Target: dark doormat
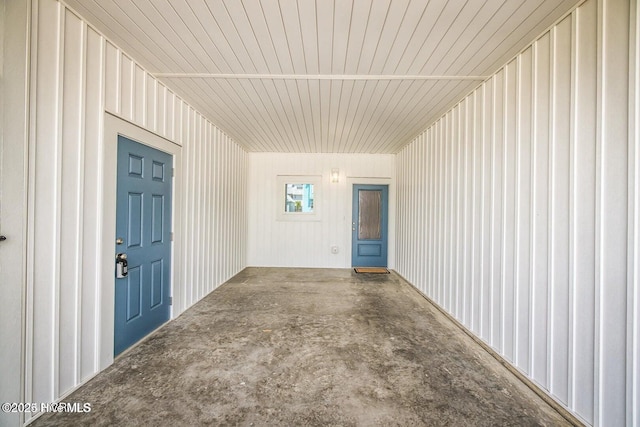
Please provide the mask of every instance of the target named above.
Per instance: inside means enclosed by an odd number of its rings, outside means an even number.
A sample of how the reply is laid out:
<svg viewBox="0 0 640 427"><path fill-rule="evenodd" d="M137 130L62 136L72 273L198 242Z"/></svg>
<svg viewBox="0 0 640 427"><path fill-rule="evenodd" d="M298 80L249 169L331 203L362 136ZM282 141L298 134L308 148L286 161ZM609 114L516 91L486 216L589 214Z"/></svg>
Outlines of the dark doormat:
<svg viewBox="0 0 640 427"><path fill-rule="evenodd" d="M381 267L356 267L354 269L356 273L360 273L379 274L390 274L389 270L385 268Z"/></svg>

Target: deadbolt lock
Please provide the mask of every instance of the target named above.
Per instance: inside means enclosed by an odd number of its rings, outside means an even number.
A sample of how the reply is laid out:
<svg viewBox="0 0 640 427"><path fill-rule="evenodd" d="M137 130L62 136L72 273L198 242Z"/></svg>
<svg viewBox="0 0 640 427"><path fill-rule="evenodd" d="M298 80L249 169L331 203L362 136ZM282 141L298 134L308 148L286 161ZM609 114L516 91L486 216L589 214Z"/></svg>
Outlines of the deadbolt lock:
<svg viewBox="0 0 640 427"><path fill-rule="evenodd" d="M120 253L116 255L116 277L119 278L123 278L127 277L128 273L128 266L127 255L123 253Z"/></svg>

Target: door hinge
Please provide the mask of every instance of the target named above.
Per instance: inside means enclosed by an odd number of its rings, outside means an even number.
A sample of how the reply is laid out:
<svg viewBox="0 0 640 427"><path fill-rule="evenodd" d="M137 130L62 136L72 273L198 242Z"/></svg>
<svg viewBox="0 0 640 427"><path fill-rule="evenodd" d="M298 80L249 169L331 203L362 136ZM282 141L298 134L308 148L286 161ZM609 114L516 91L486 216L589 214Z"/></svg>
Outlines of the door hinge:
<svg viewBox="0 0 640 427"><path fill-rule="evenodd" d="M172 306L173 304L173 297L169 297L168 302L169 300L169 305Z"/></svg>
<svg viewBox="0 0 640 427"><path fill-rule="evenodd" d="M174 234L172 231L170 234L170 240L173 241L174 239Z"/></svg>
<svg viewBox="0 0 640 427"><path fill-rule="evenodd" d="M172 177L175 177L175 168L172 168Z"/></svg>

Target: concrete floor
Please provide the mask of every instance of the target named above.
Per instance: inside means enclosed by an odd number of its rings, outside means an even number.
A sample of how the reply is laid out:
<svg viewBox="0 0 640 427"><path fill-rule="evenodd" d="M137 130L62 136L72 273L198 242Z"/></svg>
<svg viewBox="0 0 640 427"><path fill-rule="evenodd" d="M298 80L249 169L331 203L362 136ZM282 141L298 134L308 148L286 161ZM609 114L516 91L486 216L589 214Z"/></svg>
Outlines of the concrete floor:
<svg viewBox="0 0 640 427"><path fill-rule="evenodd" d="M248 268L122 357L102 373L72 394L66 401L92 403L92 412L83 414L47 414L35 421L34 426L69 425L247 425L328 426L505 425L570 425L564 419L397 275L359 275L348 269L319 270L312 269Z"/></svg>

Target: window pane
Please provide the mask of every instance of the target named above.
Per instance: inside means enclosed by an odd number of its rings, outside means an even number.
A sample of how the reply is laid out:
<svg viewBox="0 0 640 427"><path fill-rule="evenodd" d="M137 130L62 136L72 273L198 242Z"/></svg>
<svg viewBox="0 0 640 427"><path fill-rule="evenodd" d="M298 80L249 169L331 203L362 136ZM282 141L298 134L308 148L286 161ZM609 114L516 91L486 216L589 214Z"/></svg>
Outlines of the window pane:
<svg viewBox="0 0 640 427"><path fill-rule="evenodd" d="M358 222L358 239L381 239L382 192L379 190L359 190L359 207L358 211L359 215Z"/></svg>
<svg viewBox="0 0 640 427"><path fill-rule="evenodd" d="M314 208L314 195L313 184L285 184L285 212L312 213Z"/></svg>

